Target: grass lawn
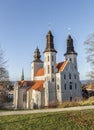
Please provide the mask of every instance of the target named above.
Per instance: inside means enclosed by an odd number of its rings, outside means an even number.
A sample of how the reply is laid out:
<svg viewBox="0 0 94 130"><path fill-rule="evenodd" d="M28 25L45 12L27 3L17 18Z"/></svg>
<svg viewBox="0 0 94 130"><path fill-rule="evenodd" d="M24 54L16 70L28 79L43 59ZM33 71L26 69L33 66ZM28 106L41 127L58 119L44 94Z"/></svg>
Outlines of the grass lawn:
<svg viewBox="0 0 94 130"><path fill-rule="evenodd" d="M82 111L76 111L62 112L46 113L31 114L25 115L3 116L0 117L0 130L94 130L94 110L84 110Z"/></svg>

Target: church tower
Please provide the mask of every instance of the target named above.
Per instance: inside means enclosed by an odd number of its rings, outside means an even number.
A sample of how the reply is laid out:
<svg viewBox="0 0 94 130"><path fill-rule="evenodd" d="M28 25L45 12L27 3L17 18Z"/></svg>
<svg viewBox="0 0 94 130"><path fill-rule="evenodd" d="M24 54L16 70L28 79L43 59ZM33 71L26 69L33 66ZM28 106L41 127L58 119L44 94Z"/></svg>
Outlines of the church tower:
<svg viewBox="0 0 94 130"><path fill-rule="evenodd" d="M82 94L81 83L79 78L79 74L77 66L77 54L74 49L73 42L73 40L70 34L67 39L67 50L65 54L64 55L66 60L68 60L68 66L66 76L67 76L66 83L66 89L71 91L65 91L65 92L64 94L68 96L66 98L71 101L74 100L78 100L82 98Z"/></svg>
<svg viewBox="0 0 94 130"><path fill-rule="evenodd" d="M21 81L24 81L24 69L22 69Z"/></svg>
<svg viewBox="0 0 94 130"><path fill-rule="evenodd" d="M55 76L56 70L56 54L57 52L54 47L53 36L50 30L49 30L47 35L46 38L46 47L44 53L44 66L45 80L45 106L47 106L51 105L51 103L56 101L56 91L55 84L56 80Z"/></svg>
<svg viewBox="0 0 94 130"><path fill-rule="evenodd" d="M43 63L40 58L41 58L40 52L38 48L38 46L34 52L34 60L31 65L31 80L34 80L35 75L38 69L43 67Z"/></svg>
<svg viewBox="0 0 94 130"><path fill-rule="evenodd" d="M67 42L67 50L65 54L64 55L66 60L68 60L74 64L76 69L77 69L77 54L74 49L73 43L73 39L72 39L71 35L68 35Z"/></svg>

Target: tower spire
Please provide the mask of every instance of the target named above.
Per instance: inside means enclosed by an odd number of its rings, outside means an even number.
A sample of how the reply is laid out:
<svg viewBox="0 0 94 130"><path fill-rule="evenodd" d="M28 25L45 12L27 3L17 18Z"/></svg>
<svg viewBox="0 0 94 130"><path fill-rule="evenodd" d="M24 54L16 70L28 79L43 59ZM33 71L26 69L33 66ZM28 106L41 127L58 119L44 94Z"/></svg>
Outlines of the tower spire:
<svg viewBox="0 0 94 130"><path fill-rule="evenodd" d="M51 52L49 51L53 52L57 52L54 47L53 36L51 32L51 30L49 30L47 35L46 36L46 48L44 52Z"/></svg>
<svg viewBox="0 0 94 130"><path fill-rule="evenodd" d="M40 51L39 52L38 45L36 49L34 52L34 62L43 62L39 59L41 58Z"/></svg>
<svg viewBox="0 0 94 130"><path fill-rule="evenodd" d="M68 35L67 42L67 50L65 54L63 55L72 54L76 54L77 56L77 54L74 49L73 42L73 40L71 36L72 35Z"/></svg>
<svg viewBox="0 0 94 130"><path fill-rule="evenodd" d="M24 69L22 69L21 81L22 80L24 80Z"/></svg>

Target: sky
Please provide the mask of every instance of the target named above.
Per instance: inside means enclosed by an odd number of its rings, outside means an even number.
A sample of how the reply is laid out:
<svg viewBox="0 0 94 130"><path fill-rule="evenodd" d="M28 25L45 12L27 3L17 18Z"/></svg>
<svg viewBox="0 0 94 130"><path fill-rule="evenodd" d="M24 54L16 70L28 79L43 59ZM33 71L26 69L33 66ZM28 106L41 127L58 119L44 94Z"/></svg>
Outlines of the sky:
<svg viewBox="0 0 94 130"><path fill-rule="evenodd" d="M10 80L20 80L21 78L22 69L24 69L24 73L26 81L31 79L31 64L33 60L34 51L38 45L41 53L41 58L43 61L43 51L45 50L46 44L46 36L50 28L54 37L54 41L55 49L58 51L57 56L57 62L60 62L65 60L64 54L66 51L66 40L69 33L70 33L74 41L74 44L75 50L78 54L77 60L78 62L78 68L80 75L80 79L83 80L87 79L87 72L90 71L90 65L87 63L86 58L87 55L85 50L86 46L84 45L84 41L86 40L88 35L94 33L94 0L0 0L0 43L1 47L4 51L4 58L7 59L7 68L9 72Z"/></svg>

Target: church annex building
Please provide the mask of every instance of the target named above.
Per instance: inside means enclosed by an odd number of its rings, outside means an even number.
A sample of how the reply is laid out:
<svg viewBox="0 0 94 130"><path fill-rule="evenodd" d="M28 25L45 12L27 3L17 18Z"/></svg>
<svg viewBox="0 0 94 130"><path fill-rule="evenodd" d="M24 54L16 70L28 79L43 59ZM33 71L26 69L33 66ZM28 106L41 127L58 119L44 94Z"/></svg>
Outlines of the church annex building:
<svg viewBox="0 0 94 130"><path fill-rule="evenodd" d="M53 106L57 103L61 103L65 101L80 100L82 97L81 83L79 79L79 74L77 64L77 54L74 49L73 42L71 35L68 35L67 42L67 49L65 55L64 53L65 59L65 61L61 61L60 63L56 63L56 57L57 51L54 47L53 35L52 35L51 31L49 31L46 37L46 47L43 53L44 57L44 61L41 60L41 56L38 47L36 49L34 53L34 59L31 64L31 81L25 81L24 79L24 75L22 75L22 77L21 81L17 81L14 86L14 105L15 109L27 109L42 108L46 107Z"/></svg>

